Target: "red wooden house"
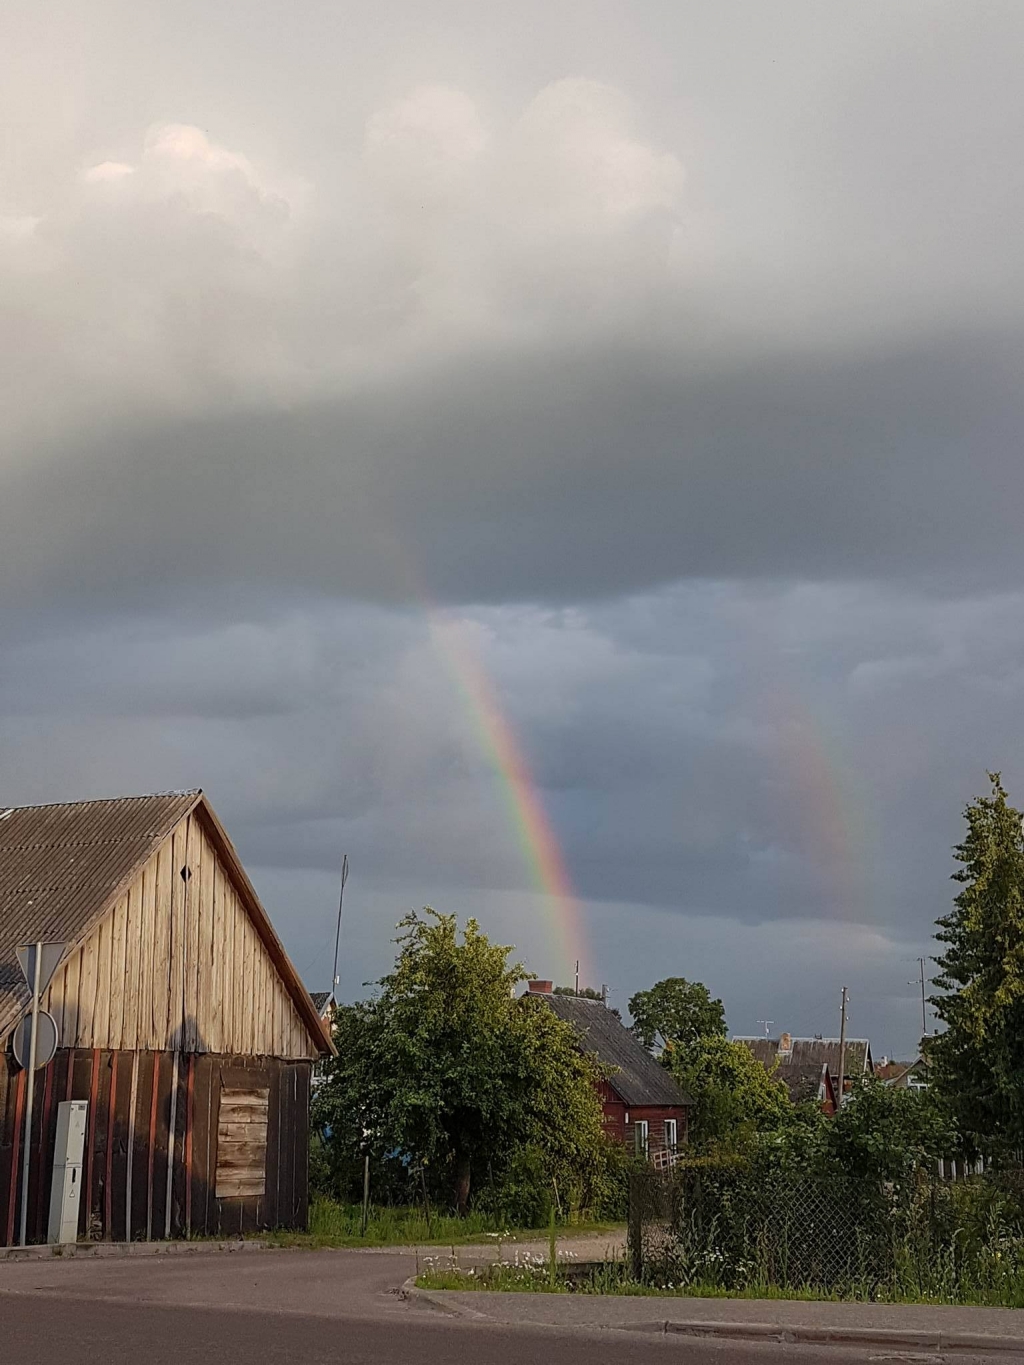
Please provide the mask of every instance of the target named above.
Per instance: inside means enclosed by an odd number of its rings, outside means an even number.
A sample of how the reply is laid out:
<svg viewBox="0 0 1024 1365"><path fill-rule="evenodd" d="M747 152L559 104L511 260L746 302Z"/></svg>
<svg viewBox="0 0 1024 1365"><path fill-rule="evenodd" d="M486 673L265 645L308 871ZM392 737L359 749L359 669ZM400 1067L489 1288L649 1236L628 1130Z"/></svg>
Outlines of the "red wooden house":
<svg viewBox="0 0 1024 1365"><path fill-rule="evenodd" d="M543 997L558 1016L575 1027L581 1036L581 1048L595 1057L607 1079L598 1082L606 1130L612 1137L657 1160L663 1154L671 1155L687 1138L687 1116L691 1101L671 1075L601 1001L572 995L552 994L550 982L530 982L530 993Z"/></svg>

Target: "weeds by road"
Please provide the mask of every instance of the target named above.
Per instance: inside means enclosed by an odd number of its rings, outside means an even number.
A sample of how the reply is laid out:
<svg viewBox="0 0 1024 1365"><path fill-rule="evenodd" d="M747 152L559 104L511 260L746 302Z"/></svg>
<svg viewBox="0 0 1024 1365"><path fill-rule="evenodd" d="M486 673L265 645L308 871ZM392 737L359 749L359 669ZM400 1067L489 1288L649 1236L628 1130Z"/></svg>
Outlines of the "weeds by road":
<svg viewBox="0 0 1024 1365"><path fill-rule="evenodd" d="M533 1240L547 1235L545 1230L508 1227L490 1215L471 1213L461 1217L431 1211L429 1219L422 1207L371 1207L365 1234L361 1230L362 1212L359 1204L345 1205L321 1199L313 1202L310 1208L309 1231L304 1233L281 1231L269 1234L266 1239L275 1245L311 1248L341 1248L434 1245L443 1246L490 1245ZM615 1233L622 1231L610 1223L589 1223L561 1224L557 1230L560 1237L573 1237L590 1233Z"/></svg>
<svg viewBox="0 0 1024 1365"><path fill-rule="evenodd" d="M553 1274L549 1256L515 1252L490 1265L460 1265L456 1257L440 1258L426 1265L416 1279L417 1287L429 1290L523 1292L549 1294L601 1295L636 1297L769 1300L815 1302L846 1302L1019 1308L1023 1306L1015 1293L1003 1298L990 1292L971 1293L962 1289L958 1293L922 1292L909 1289L847 1285L843 1290L829 1290L812 1284L780 1286L765 1282L753 1282L741 1288L727 1288L713 1282L694 1280L685 1283L636 1281L624 1260L610 1260L594 1265L577 1264L559 1259Z"/></svg>

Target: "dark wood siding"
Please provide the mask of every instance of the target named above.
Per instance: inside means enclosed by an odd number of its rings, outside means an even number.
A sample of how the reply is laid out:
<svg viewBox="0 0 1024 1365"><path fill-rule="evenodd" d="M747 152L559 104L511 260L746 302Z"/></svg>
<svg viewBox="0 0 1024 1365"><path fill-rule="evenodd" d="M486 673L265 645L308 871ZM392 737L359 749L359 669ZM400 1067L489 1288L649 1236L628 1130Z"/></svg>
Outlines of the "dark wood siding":
<svg viewBox="0 0 1024 1365"><path fill-rule="evenodd" d="M683 1106L657 1106L627 1105L610 1082L601 1079L597 1087L602 1105L604 1127L607 1134L619 1141L631 1146L634 1141L634 1125L638 1120L649 1122L648 1142L652 1149L665 1146L665 1119L674 1119L677 1124L677 1141L680 1145L687 1140L687 1108Z"/></svg>
<svg viewBox="0 0 1024 1365"><path fill-rule="evenodd" d="M164 1238L166 1225L168 1158L172 1159L170 1236L189 1234L224 1235L275 1227L304 1228L308 1214L308 1145L310 1062L179 1053L173 1107L174 1055L167 1053L63 1049L36 1077L29 1205L29 1239L45 1241L59 1101L80 1098L90 1101L79 1237L120 1241ZM261 1195L217 1199L215 1189L220 1097L223 1088L268 1090L266 1181ZM0 1245L11 1245L17 1236L20 1190L20 1162L25 1090L25 1075L7 1059L0 1063ZM169 1129L174 1108L173 1145Z"/></svg>

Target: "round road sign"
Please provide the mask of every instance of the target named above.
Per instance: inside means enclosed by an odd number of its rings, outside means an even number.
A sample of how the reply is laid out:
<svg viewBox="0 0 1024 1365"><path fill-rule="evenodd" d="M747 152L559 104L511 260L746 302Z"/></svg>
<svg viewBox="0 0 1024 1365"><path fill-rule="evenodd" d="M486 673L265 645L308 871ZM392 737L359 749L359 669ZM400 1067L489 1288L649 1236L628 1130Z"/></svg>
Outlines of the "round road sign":
<svg viewBox="0 0 1024 1365"><path fill-rule="evenodd" d="M37 1017L36 1070L44 1067L54 1058L58 1045L58 1031L54 1018L49 1012L40 1010ZM22 1019L14 1033L12 1043L15 1060L22 1069L26 1069L28 1065L31 1039L32 1018L30 1013Z"/></svg>

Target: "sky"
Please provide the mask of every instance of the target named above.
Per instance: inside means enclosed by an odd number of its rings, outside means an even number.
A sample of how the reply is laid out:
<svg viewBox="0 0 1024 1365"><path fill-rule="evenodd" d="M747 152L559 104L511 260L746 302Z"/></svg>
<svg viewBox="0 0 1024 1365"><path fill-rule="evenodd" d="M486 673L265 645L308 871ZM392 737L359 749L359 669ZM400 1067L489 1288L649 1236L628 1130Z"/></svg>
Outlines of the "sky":
<svg viewBox="0 0 1024 1365"><path fill-rule="evenodd" d="M917 967L948 904L963 808L996 769L1023 800L1024 578L1022 431L1024 139L1024 8L1015 0L863 0L856 6L643 0L252 1L244 7L147 0L0 1L0 770L4 805L202 786L223 820L309 987L330 985L340 860L350 856L339 994L353 1000L389 967L400 916L423 905L476 918L540 976L609 985L613 1005L668 974L703 980L724 1002L734 1032L836 1033L842 985L850 988L849 1030L881 1053L911 1054L921 1033ZM538 836L563 863L575 910L536 871ZM531 795L517 806L507 782L511 760Z"/></svg>

